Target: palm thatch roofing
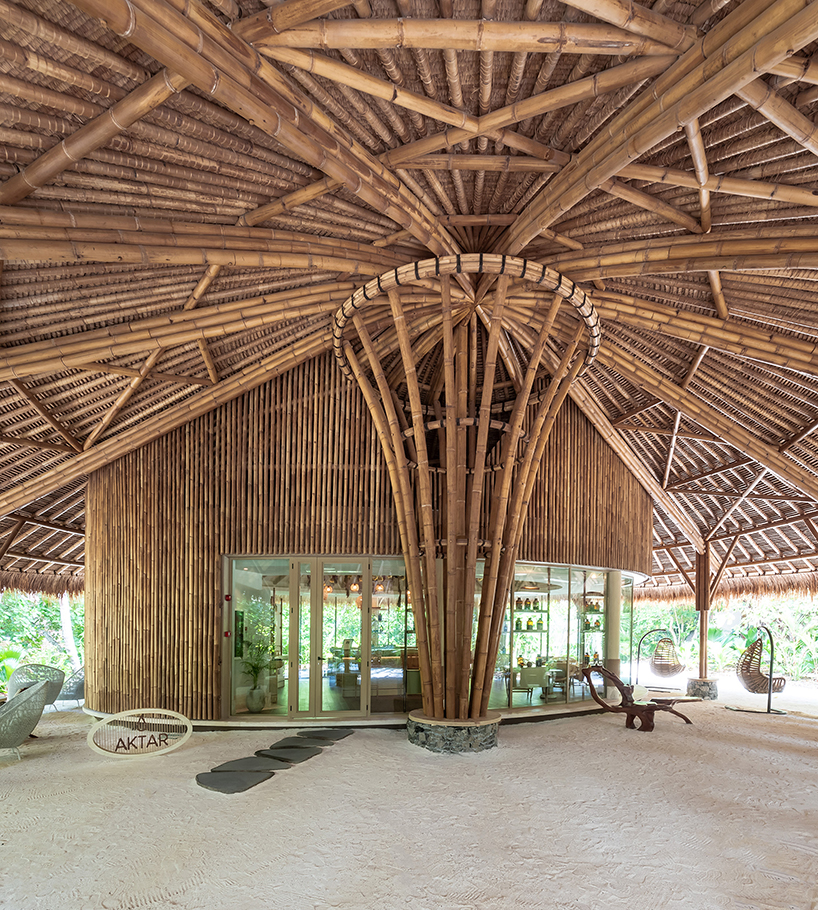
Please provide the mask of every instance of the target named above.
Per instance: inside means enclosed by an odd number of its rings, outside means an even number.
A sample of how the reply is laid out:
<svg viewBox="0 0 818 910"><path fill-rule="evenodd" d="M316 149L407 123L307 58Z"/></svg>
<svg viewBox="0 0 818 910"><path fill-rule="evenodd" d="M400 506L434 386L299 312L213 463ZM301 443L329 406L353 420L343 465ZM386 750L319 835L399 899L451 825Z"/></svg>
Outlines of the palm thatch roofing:
<svg viewBox="0 0 818 910"><path fill-rule="evenodd" d="M352 290L377 275L418 259L468 252L500 253L545 263L588 291L602 319L600 355L572 390L574 399L652 495L655 505L653 586L675 588L692 580L695 553L710 542L714 570L725 587L815 583L818 559L818 134L813 121L818 94L818 5L798 0L658 0L651 6L617 0L282 0L0 0L0 583L55 590L83 583L84 482L89 472L331 346L331 316ZM520 376L516 353L526 346L525 317L511 308L505 319L504 366L512 383ZM561 316L549 347L558 356L574 328Z"/></svg>

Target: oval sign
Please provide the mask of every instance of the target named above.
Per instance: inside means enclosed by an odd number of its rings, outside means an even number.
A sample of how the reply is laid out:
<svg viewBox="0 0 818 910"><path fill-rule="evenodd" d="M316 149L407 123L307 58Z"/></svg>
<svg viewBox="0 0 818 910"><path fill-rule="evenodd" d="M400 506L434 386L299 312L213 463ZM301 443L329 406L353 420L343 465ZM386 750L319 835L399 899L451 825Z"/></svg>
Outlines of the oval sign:
<svg viewBox="0 0 818 910"><path fill-rule="evenodd" d="M91 749L101 754L128 757L163 754L181 746L192 735L192 722L184 716L171 710L151 708L128 710L103 719L94 724L88 734L87 741Z"/></svg>

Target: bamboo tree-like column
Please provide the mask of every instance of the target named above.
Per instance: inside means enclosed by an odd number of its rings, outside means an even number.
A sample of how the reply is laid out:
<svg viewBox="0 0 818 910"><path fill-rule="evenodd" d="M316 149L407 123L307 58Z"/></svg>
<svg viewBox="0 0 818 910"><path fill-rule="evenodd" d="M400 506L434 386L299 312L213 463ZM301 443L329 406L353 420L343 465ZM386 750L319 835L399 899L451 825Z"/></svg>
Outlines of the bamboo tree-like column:
<svg viewBox="0 0 818 910"><path fill-rule="evenodd" d="M424 713L436 719L480 718L486 714L501 627L527 507L551 429L572 382L595 357L601 341L597 315L582 289L541 264L499 255L471 254L418 261L382 274L349 297L335 315L333 346L340 367L359 384L383 446L393 490L418 634ZM509 289L516 278L553 292L539 316L543 295L529 295L532 320L541 327L508 421L493 419L504 317ZM523 431L530 398L548 344L556 344L553 331L560 306L567 301L580 316L575 333L564 348L560 365L538 407L527 438ZM478 357L481 338L476 302L454 308L450 275L482 273L498 276L490 309L479 314L488 331ZM477 569L479 559L485 558L474 667L470 675ZM428 293L419 306L405 286L438 287L440 317L430 314ZM498 429L503 437L499 466L492 452ZM439 601L437 557L443 557L442 605ZM582 333L588 333L587 350L577 354ZM420 365L431 372L431 382L419 378ZM383 296L388 297L390 320L384 319ZM344 337L350 323L358 337ZM368 373L355 351L365 354Z"/></svg>

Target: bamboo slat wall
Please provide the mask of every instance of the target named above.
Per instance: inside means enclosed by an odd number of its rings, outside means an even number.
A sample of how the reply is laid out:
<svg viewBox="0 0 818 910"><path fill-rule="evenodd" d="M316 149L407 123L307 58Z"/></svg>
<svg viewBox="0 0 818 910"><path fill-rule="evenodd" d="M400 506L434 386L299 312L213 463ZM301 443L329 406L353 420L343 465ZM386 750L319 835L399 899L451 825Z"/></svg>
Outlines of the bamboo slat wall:
<svg viewBox="0 0 818 910"><path fill-rule="evenodd" d="M221 717L222 555L226 553L286 554L291 553L400 554L400 543L388 477L377 435L359 390L343 377L329 354L291 371L92 474L88 483L86 545L86 627L87 705L109 713L142 706L171 708L197 720ZM522 558L650 571L651 504L647 495L570 400L558 418L524 534Z"/></svg>

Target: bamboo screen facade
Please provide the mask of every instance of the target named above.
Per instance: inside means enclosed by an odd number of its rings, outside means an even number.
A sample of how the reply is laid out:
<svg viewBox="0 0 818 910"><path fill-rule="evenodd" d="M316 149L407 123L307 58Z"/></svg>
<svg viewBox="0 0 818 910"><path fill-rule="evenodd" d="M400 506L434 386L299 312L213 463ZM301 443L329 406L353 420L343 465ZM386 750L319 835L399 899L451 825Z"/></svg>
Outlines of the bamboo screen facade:
<svg viewBox="0 0 818 910"><path fill-rule="evenodd" d="M326 355L291 371L90 475L86 548L86 620L87 702L95 710L113 712L146 705L173 709L197 720L221 717L222 555L226 553L288 554L293 553L400 554L400 544L387 472L376 433L361 395ZM651 499L570 400L562 411L549 445L523 540L522 558L535 561L565 562L647 572L650 567Z"/></svg>

